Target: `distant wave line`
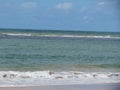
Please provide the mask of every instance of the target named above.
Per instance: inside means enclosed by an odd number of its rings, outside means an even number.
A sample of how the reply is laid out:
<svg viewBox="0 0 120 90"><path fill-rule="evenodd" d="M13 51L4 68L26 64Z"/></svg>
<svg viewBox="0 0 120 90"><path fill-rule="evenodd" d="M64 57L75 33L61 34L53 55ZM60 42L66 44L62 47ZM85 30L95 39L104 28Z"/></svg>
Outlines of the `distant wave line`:
<svg viewBox="0 0 120 90"><path fill-rule="evenodd" d="M70 38L103 38L110 39L108 38L115 39L120 39L120 37L116 36L106 35L105 36L101 35L69 35L65 34L67 35L53 34L42 34L44 35L40 34L36 34L26 33L3 33L0 35L14 36L32 36L45 37L57 37Z"/></svg>
<svg viewBox="0 0 120 90"><path fill-rule="evenodd" d="M29 32L28 34L26 33L2 33L2 35L15 36L32 36Z"/></svg>

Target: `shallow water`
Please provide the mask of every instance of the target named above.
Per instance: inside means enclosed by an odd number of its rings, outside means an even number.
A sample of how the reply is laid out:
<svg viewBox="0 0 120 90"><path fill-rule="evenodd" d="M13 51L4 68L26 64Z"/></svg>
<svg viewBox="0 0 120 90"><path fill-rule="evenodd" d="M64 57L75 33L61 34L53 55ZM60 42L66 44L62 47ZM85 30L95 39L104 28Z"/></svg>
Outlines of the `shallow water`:
<svg viewBox="0 0 120 90"><path fill-rule="evenodd" d="M61 73L65 71L66 72L72 76L70 72L76 72L76 71L85 73L86 76L87 72L89 74L99 72L103 74L106 72L108 72L105 74L107 77L108 73L113 73L119 80L119 74L117 77L116 74L120 72L120 33L106 33L100 32L102 33L92 32L82 32L52 31L33 31L21 30L23 31L17 30L19 31L13 30L1 30L0 33L0 69L1 76L2 78L0 80L3 80L5 83L6 78L4 79L2 74L1 72L4 71L9 77L9 71L18 72L21 74L23 72L27 73L27 71L31 72L35 72L39 71L39 72L43 71L43 73L48 71L53 72L58 72L58 76L61 77ZM75 76L73 75L73 77L77 77ZM13 82L15 82L14 79ZM64 78L64 73L63 76Z"/></svg>

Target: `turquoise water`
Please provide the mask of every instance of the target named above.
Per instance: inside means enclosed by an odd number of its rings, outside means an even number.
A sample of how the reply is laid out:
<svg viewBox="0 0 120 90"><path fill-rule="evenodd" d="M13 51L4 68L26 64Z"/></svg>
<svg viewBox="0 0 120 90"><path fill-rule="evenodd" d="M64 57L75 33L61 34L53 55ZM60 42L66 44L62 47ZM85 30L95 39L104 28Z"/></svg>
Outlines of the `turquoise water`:
<svg viewBox="0 0 120 90"><path fill-rule="evenodd" d="M0 80L4 82L2 82L0 84L1 85L11 84L5 79L7 78L11 79L12 85L16 85L16 81L17 79L20 84L20 78L24 79L29 77L30 78L35 79L35 82L27 81L25 82L31 82L32 84L36 82L36 78L38 80L44 77L45 78L50 79L54 77L55 79L58 78L66 78L66 77L74 80L77 80L73 78L79 78L81 81L81 75L83 75L82 77L87 77L89 78L97 76L103 79L107 77L117 77L115 78L117 79L113 81L120 80L120 79L117 78L120 77L120 33L94 32L86 32L58 31L33 31L21 30L23 31L17 30L1 30L0 33ZM96 74L93 72L102 72L100 73L96 73ZM61 73L65 71L67 73ZM70 74L72 77L70 78ZM29 71L30 73L27 72ZM110 73L105 73L108 72ZM89 73L90 75L87 74Z"/></svg>
<svg viewBox="0 0 120 90"><path fill-rule="evenodd" d="M68 71L75 70L84 70L101 69L101 70L106 69L110 70L114 69L115 70L119 70L120 66L120 38L115 39L111 38L104 38L104 36L111 36L115 37L115 36L119 37L120 33L101 33L93 32L76 32L48 31L36 31L38 32L32 31L21 31L23 32L17 31L5 31L3 32L9 33L16 34L24 34L27 36L18 35L2 35L3 31L2 32L1 30L0 43L0 70L21 70L19 71L29 70L70 70ZM51 37L49 36L54 34L55 35L74 35L72 36L79 35L83 36L81 35L98 36L103 36L103 38L99 38L91 37L93 38L87 37L89 38L83 37L59 37L55 36ZM39 35L43 35L44 32L44 35L50 35L48 36L38 36ZM28 32L32 36L28 36L27 37Z"/></svg>

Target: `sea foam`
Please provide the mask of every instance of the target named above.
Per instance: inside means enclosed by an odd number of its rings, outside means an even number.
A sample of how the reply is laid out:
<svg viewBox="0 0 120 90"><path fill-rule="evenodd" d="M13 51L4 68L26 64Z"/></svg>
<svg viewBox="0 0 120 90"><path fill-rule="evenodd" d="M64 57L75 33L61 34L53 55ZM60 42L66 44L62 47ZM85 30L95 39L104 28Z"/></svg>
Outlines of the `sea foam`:
<svg viewBox="0 0 120 90"><path fill-rule="evenodd" d="M2 33L2 35L15 36L31 36L31 34L29 33Z"/></svg>
<svg viewBox="0 0 120 90"><path fill-rule="evenodd" d="M15 71L0 71L0 86L7 85L9 86L14 85L12 86L19 85L47 85L45 84L50 85L54 85L58 84L56 85L67 84L83 84L87 83L85 84L98 83L115 83L119 82L120 84L120 73L114 73L108 72L110 73L100 72L91 72L91 73L75 71L61 72L44 71L35 71L33 72L29 71L25 72Z"/></svg>
<svg viewBox="0 0 120 90"><path fill-rule="evenodd" d="M63 35L57 34L43 34L37 33L39 34L25 33L1 33L0 35L9 36L23 36L32 37L30 36L35 37L35 36L40 37L55 37L68 38L98 38L103 39L101 38L106 39L120 39L120 37L116 36L106 35L101 36L103 35L76 35L62 34Z"/></svg>
<svg viewBox="0 0 120 90"><path fill-rule="evenodd" d="M57 37L70 38L102 38L105 39L103 38L110 39L120 39L120 37L107 35L103 36L99 35L61 35L53 34L50 34L46 35L38 35L41 37Z"/></svg>

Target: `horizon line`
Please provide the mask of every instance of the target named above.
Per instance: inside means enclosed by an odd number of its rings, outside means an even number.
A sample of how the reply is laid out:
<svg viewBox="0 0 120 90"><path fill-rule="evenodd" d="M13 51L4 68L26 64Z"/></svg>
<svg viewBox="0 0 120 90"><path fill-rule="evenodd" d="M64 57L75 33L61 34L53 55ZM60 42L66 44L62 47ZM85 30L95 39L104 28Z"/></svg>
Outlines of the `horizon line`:
<svg viewBox="0 0 120 90"><path fill-rule="evenodd" d="M70 30L60 29L62 30L58 29L34 29L30 28L32 29L28 28L0 28L1 31L2 29L5 30L10 30L21 31L19 30L23 31L21 30L26 31L58 31L71 32L101 32L102 34L102 32L106 33L109 32L110 34L110 32L114 33L118 33L116 32L120 33L120 31L102 31L88 30Z"/></svg>

